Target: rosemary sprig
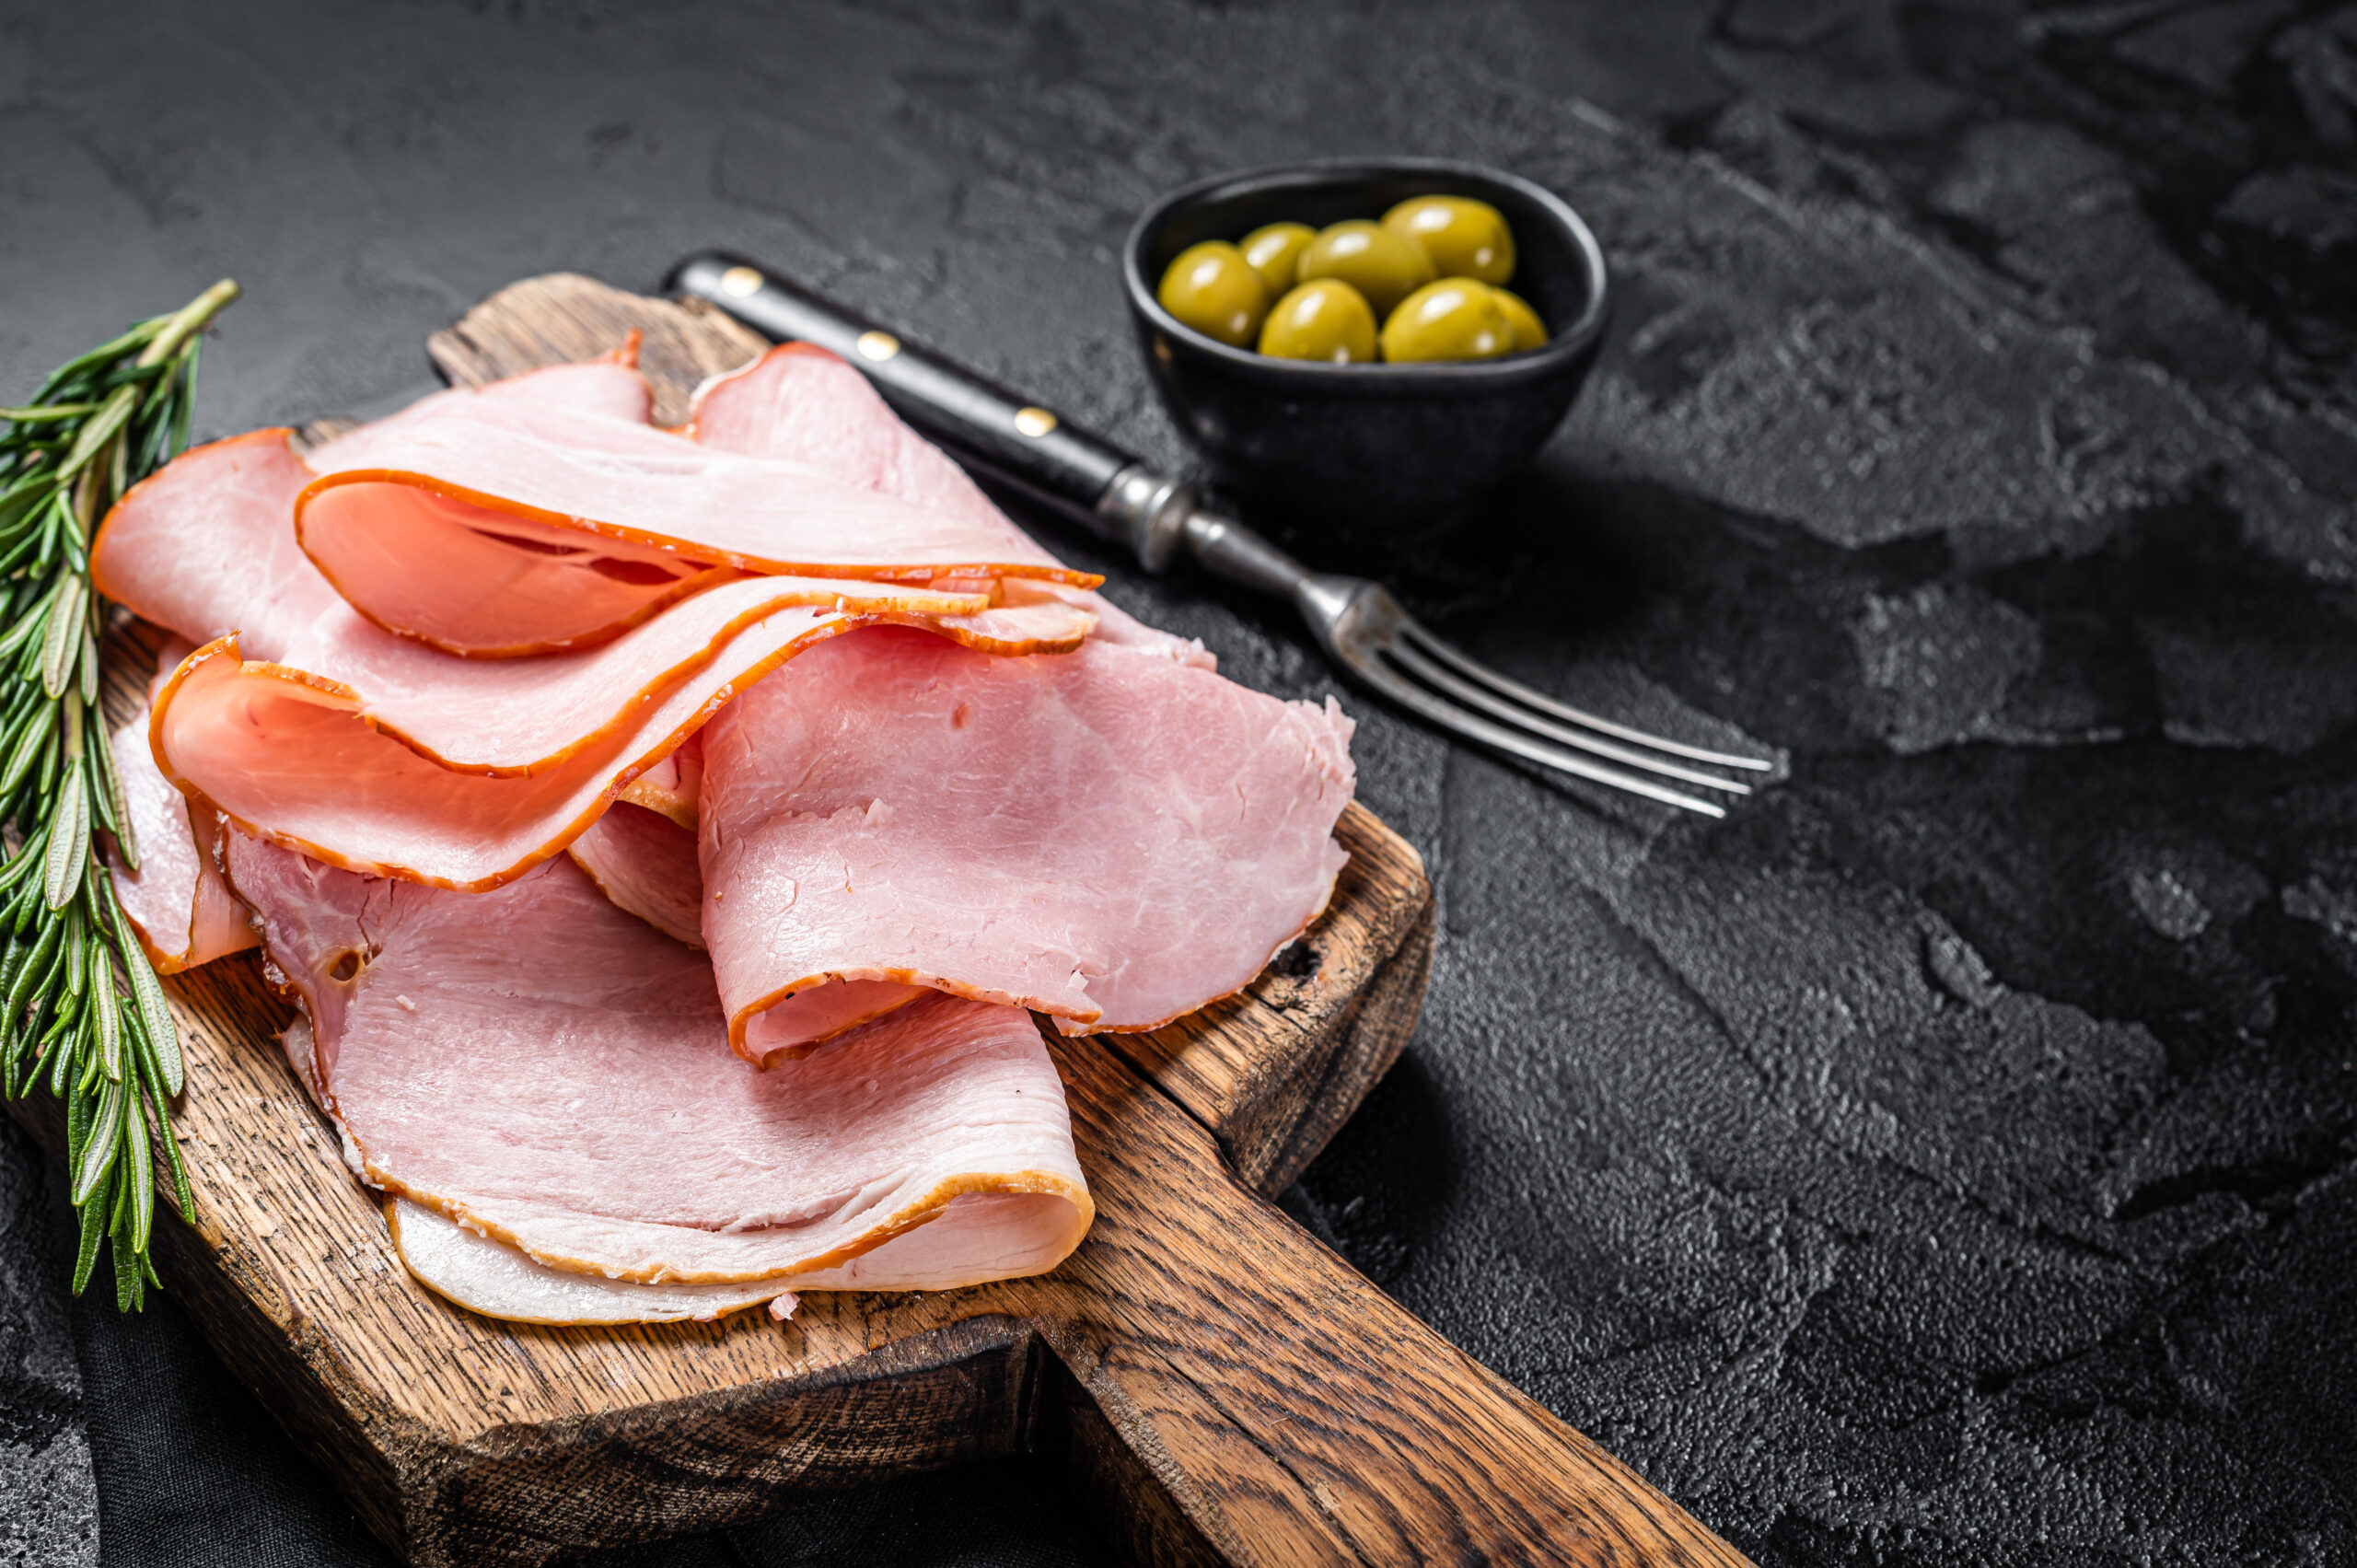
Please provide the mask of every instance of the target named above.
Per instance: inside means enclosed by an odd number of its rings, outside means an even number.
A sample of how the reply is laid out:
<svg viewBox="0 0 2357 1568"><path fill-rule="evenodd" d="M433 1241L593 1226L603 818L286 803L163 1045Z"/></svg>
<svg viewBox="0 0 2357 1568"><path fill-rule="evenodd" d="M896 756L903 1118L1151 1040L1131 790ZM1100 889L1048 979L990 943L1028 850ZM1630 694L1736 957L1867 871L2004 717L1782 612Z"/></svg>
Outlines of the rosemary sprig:
<svg viewBox="0 0 2357 1568"><path fill-rule="evenodd" d="M25 407L0 408L0 825L8 851L0 869L0 1090L13 1099L42 1086L65 1102L71 1195L81 1221L73 1291L82 1293L108 1240L119 1310L138 1308L156 1276L148 1256L156 1186L150 1126L159 1134L181 1214L192 1208L186 1170L168 1114L183 1084L178 1036L156 972L133 934L94 841L100 829L112 833L124 864L136 870L139 854L99 701L100 609L88 575L87 546L96 523L125 491L186 447L202 331L238 293L226 279L174 314L149 319L56 369Z"/></svg>

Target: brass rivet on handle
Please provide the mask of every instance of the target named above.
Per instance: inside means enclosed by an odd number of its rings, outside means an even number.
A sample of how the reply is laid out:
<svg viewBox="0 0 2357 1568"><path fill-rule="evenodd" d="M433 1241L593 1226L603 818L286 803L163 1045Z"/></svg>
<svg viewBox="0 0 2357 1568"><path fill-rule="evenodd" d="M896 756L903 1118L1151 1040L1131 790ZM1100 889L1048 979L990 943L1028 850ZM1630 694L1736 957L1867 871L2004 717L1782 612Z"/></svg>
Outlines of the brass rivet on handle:
<svg viewBox="0 0 2357 1568"><path fill-rule="evenodd" d="M860 355L867 360L879 362L890 359L900 351L901 345L899 340L891 334L878 331L868 331L861 334L855 341L854 346Z"/></svg>
<svg viewBox="0 0 2357 1568"><path fill-rule="evenodd" d="M745 297L753 294L762 285L763 278L759 271L749 266L738 265L730 268L722 274L720 284L722 290L732 297Z"/></svg>
<svg viewBox="0 0 2357 1568"><path fill-rule="evenodd" d="M1058 424L1057 418L1051 412L1034 406L1020 409L1014 417L1014 424L1017 431L1027 436L1035 438L1043 436L1055 429Z"/></svg>

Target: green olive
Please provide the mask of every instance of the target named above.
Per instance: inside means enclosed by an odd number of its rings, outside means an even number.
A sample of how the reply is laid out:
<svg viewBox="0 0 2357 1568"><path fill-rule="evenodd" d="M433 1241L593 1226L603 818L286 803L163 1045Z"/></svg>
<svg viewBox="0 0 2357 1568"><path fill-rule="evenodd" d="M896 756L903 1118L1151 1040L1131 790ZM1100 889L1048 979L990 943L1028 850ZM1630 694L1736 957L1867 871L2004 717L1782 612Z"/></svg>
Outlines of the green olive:
<svg viewBox="0 0 2357 1568"><path fill-rule="evenodd" d="M1239 243L1243 255L1260 278L1272 300L1282 296L1295 285L1298 259L1316 236L1316 231L1305 225L1293 222L1278 222L1255 230Z"/></svg>
<svg viewBox="0 0 2357 1568"><path fill-rule="evenodd" d="M1300 285L1287 293L1271 310L1259 340L1259 352L1270 356L1344 364L1371 362L1376 358L1376 325L1373 308L1357 290L1337 278L1320 278Z"/></svg>
<svg viewBox="0 0 2357 1568"><path fill-rule="evenodd" d="M1399 203L1387 213L1382 223L1387 229L1422 244L1440 275L1469 277L1495 285L1511 279L1516 261L1513 235L1503 215L1493 206L1471 198L1430 194Z"/></svg>
<svg viewBox="0 0 2357 1568"><path fill-rule="evenodd" d="M1471 278L1447 278L1425 285L1409 296L1387 319L1379 338L1385 360L1399 363L1490 359L1514 351L1514 326L1492 287Z"/></svg>
<svg viewBox="0 0 2357 1568"><path fill-rule="evenodd" d="M1428 255L1418 243L1366 220L1348 220L1322 229L1304 250L1297 265L1298 280L1305 283L1322 277L1336 277L1357 289L1378 317L1385 317L1411 292L1434 279L1437 274Z"/></svg>
<svg viewBox="0 0 2357 1568"><path fill-rule="evenodd" d="M1492 293L1505 314L1513 331L1513 353L1523 353L1544 346L1549 340L1547 330L1533 308L1518 296L1502 287L1492 287Z"/></svg>
<svg viewBox="0 0 2357 1568"><path fill-rule="evenodd" d="M1183 324L1232 346L1244 347L1253 343L1268 308L1269 292L1237 247L1225 241L1204 241L1182 250L1165 272L1156 294L1160 304Z"/></svg>

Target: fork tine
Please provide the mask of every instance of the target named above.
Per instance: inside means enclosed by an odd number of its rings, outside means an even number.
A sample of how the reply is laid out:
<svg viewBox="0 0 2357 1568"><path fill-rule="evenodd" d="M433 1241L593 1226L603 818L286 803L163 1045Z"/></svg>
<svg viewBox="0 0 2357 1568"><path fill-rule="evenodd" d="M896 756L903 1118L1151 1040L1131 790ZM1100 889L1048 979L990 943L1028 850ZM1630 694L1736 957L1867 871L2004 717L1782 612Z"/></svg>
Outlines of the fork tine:
<svg viewBox="0 0 2357 1568"><path fill-rule="evenodd" d="M1768 761L1711 750L1665 739L1579 710L1502 675L1472 660L1404 614L1399 619L1399 632L1432 660L1448 667L1457 677L1566 722L1690 761L1752 771L1770 772L1774 764ZM1699 776L1689 773L1674 773L1693 782ZM1731 787L1722 781L1711 780L1717 787Z"/></svg>
<svg viewBox="0 0 2357 1568"><path fill-rule="evenodd" d="M1740 796L1751 793L1747 784L1669 762L1589 735L1517 708L1425 656L1413 644L1403 640L1384 646L1383 654L1404 667L1409 674L1500 720L1573 748L1634 768Z"/></svg>
<svg viewBox="0 0 2357 1568"><path fill-rule="evenodd" d="M1540 765L1713 818L1724 818L1726 812L1719 804L1678 792L1645 776L1600 763L1568 749L1544 742L1524 730L1509 727L1439 697L1376 659L1349 660L1352 671L1389 699L1441 726Z"/></svg>

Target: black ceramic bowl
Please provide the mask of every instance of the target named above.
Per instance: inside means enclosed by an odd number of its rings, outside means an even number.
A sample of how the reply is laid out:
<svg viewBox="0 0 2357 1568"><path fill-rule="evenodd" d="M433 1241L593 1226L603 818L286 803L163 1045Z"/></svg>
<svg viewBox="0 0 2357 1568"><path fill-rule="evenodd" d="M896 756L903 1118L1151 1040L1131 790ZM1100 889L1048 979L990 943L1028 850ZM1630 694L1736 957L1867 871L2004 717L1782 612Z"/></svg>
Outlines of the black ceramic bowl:
<svg viewBox="0 0 2357 1568"><path fill-rule="evenodd" d="M1603 331L1608 305L1605 262L1594 236L1570 205L1539 186L1508 174L1457 161L1405 157L1312 162L1220 176L1180 189L1147 209L1130 232L1122 252L1126 291L1157 390L1170 414L1226 484L1290 513L1352 528L1399 529L1434 521L1521 470L1561 422L1588 372ZM1227 345L1182 325L1158 304L1155 292L1167 265L1186 247L1213 238L1235 241L1265 224L1289 219L1318 227L1347 218L1378 218L1399 200L1433 192L1475 197L1500 208L1515 234L1518 266L1508 285L1534 307L1550 332L1545 348L1481 363L1340 365L1273 358Z"/></svg>

